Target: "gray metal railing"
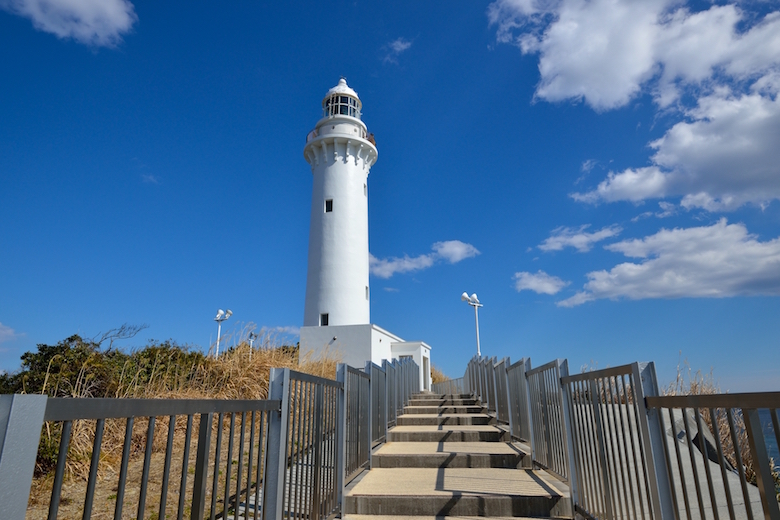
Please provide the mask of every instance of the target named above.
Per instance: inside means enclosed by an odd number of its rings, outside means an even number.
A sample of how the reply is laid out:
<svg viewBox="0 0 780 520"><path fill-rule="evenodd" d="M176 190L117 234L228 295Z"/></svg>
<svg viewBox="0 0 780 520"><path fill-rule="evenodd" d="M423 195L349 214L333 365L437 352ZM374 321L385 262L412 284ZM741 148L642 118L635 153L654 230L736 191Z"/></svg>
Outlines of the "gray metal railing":
<svg viewBox="0 0 780 520"><path fill-rule="evenodd" d="M492 359L474 357L469 363L463 378L471 392L504 424L507 415L512 438L529 443L534 466L545 468L570 485L572 508L585 518L606 519L719 520L723 518L780 520L780 460L773 465L767 450L767 436L780 446L780 392L755 394L731 394L688 396L660 396L653 363L639 363L569 376L566 360L555 360L532 370L529 357L510 365L508 357L496 364Z"/></svg>
<svg viewBox="0 0 780 520"><path fill-rule="evenodd" d="M82 518L90 518L95 505L96 487L107 475L100 467L105 435L123 440L113 500L114 518L121 518L131 504L126 497L130 456L133 450L143 451L143 461L140 473L136 478L140 493L132 501L137 519L153 515L163 518L174 514L180 519L188 511L193 518L223 518L230 512L242 510L247 517L251 509L257 515L259 510L258 499L265 472L264 458L266 450L268 415L280 407L280 401L268 400L259 401L112 399L81 399L47 398L43 396L1 396L1 400L14 400L22 397L43 399L45 410L38 423L36 435L26 441L37 450L42 424L54 439L49 443L57 446L57 460L48 504L48 519L58 518L66 468L76 462L68 454L73 443L88 440L91 445L88 475L84 483L83 503L79 506ZM161 480L151 481L151 463L156 437L166 438ZM27 503L27 495L19 493L17 498ZM10 447L2 445L4 460ZM0 474L7 476L7 467L0 467ZM17 483L6 491L20 488ZM238 458L238 465L233 465L234 456Z"/></svg>
<svg viewBox="0 0 780 520"><path fill-rule="evenodd" d="M389 424L393 424L411 395L420 391L419 368L412 360L383 362L383 368L367 363L365 372L341 364L336 381L285 369L271 369L268 400L61 399L37 395L0 395L0 518L14 520L25 518L42 430L49 436L44 444L54 450L56 461L52 479L39 482L51 482L50 497L45 505L49 519L73 515L72 507L64 514L61 509L76 494L84 499L78 503L79 516L87 520L95 513L106 517L106 495L116 518L127 517L132 503L134 517L213 519L219 518L323 520L339 511L345 485L361 468L370 467L371 442L383 442ZM84 465L85 479L69 479L70 498L65 501L62 492L67 473L76 464ZM118 470L113 480L104 458L116 459ZM109 485L114 493L95 493Z"/></svg>
<svg viewBox="0 0 780 520"><path fill-rule="evenodd" d="M780 486L778 461L772 466L767 447L766 436L773 437L775 447L780 445L780 422L777 417L780 406L780 392L765 393L675 396L655 396L646 398L648 409L659 412L659 425L669 479L675 519L732 518L752 518L780 519L780 508L778 501Z"/></svg>
<svg viewBox="0 0 780 520"><path fill-rule="evenodd" d="M358 473L368 466L371 447L371 425L369 407L371 402L370 375L362 371L345 364L338 364L337 380L344 384L346 403L345 446L345 476L348 482Z"/></svg>
<svg viewBox="0 0 780 520"><path fill-rule="evenodd" d="M366 363L365 372L369 374L371 385L370 417L371 419L371 442L372 446L385 441L387 429L387 379L385 369L369 361Z"/></svg>
<svg viewBox="0 0 780 520"><path fill-rule="evenodd" d="M464 382L465 378L461 378L451 379L431 384L432 393L436 394L448 394L455 395L467 393Z"/></svg>

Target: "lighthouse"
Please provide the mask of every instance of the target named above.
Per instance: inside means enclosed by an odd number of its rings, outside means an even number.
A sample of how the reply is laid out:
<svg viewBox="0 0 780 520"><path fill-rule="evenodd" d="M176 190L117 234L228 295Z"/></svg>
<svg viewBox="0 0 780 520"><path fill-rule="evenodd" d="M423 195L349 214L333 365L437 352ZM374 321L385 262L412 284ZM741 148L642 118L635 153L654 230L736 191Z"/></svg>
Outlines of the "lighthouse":
<svg viewBox="0 0 780 520"><path fill-rule="evenodd" d="M362 104L357 94L342 78L337 85L328 91L322 102L322 117L307 137L303 155L311 167L313 182L304 319L304 326L330 326L364 324L370 324L368 224L368 193L367 178L372 165L376 162L378 153L372 136L361 119Z"/></svg>
<svg viewBox="0 0 780 520"><path fill-rule="evenodd" d="M334 88L329 89L322 101L322 116L307 136L303 154L312 170L312 192L307 275L303 326L300 331L300 353L303 357L308 353L318 355L327 349L352 367L363 368L368 361L381 366L384 360L411 358L420 366L420 387L430 389L430 346L420 341L408 342L370 322L368 217L368 175L378 156L375 140L362 120L362 102L343 77Z"/></svg>

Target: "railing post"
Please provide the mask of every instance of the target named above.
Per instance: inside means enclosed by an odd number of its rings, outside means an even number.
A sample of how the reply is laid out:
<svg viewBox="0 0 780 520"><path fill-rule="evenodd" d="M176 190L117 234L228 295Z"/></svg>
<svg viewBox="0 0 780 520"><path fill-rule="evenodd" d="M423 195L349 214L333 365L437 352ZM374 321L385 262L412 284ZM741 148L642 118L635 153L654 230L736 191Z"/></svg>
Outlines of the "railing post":
<svg viewBox="0 0 780 520"><path fill-rule="evenodd" d="M24 395L16 394L0 396L0 518L12 520L21 520L25 518L40 437L48 398L44 395Z"/></svg>
<svg viewBox="0 0 780 520"><path fill-rule="evenodd" d="M563 383L563 378L569 375L567 360L563 360L559 367L559 381L562 391L563 419L567 449L567 455L569 462L568 474L572 512L574 512L574 505L579 503L579 488L580 484L579 479L580 471L575 454L573 431L573 422L571 412L571 407L572 403L569 385Z"/></svg>
<svg viewBox="0 0 780 520"><path fill-rule="evenodd" d="M269 413L267 464L266 474L263 485L263 501L264 519L269 520L282 520L284 512L285 500L284 494L287 474L287 442L289 422L290 369L271 368L269 379L269 400L281 400L280 412Z"/></svg>
<svg viewBox="0 0 780 520"><path fill-rule="evenodd" d="M347 401L346 397L347 383L347 364L340 363L337 367L337 382L343 383L339 392L338 403L337 430L336 434L337 452L336 462L337 466L336 476L337 498L340 512L343 518L344 512L343 501L346 476L346 420L347 414L346 405Z"/></svg>
<svg viewBox="0 0 780 520"><path fill-rule="evenodd" d="M632 364L633 381L636 386L636 393L635 397L639 413L639 423L641 442L646 460L654 517L666 520L675 518L675 507L671 492L670 472L666 464L665 444L662 438L665 434L660 409L647 409L645 397L659 395L659 391L653 362Z"/></svg>
<svg viewBox="0 0 780 520"><path fill-rule="evenodd" d="M754 463L759 467L755 473L765 519L770 520L780 520L780 511L776 497L776 492L771 467L769 463L770 458L765 443L761 421L757 409L742 409L745 424L748 435L749 444Z"/></svg>
<svg viewBox="0 0 780 520"><path fill-rule="evenodd" d="M375 422L373 405L374 401L374 397L373 393L375 380L374 382L372 370L373 361L366 361L365 371L368 376L368 407L367 405L369 422L368 433L368 469L372 469L372 446L374 438L374 426ZM377 423L377 431L378 429L378 420Z"/></svg>
<svg viewBox="0 0 780 520"><path fill-rule="evenodd" d="M191 520L200 520L204 517L205 511L206 488L207 484L209 456L213 413L201 413L200 422L195 469L192 504L191 515ZM215 474L214 479L219 478Z"/></svg>

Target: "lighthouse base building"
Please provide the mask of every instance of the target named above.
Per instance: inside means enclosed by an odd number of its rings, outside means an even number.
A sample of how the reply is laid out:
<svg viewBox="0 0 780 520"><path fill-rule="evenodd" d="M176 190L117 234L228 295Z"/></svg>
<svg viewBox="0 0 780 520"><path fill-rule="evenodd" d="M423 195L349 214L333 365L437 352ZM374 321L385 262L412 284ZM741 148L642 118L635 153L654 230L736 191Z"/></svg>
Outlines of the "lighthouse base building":
<svg viewBox="0 0 780 520"><path fill-rule="evenodd" d="M326 351L340 355L345 363L360 369L369 361L379 365L384 360L412 358L421 368L420 388L430 390L430 347L422 342L409 342L371 323L370 313L368 227L368 174L378 155L375 141L361 118L362 104L357 94L342 78L336 86L329 90L322 102L322 117L306 138L304 157L311 167L313 181L304 323L300 335L300 353L318 355Z"/></svg>

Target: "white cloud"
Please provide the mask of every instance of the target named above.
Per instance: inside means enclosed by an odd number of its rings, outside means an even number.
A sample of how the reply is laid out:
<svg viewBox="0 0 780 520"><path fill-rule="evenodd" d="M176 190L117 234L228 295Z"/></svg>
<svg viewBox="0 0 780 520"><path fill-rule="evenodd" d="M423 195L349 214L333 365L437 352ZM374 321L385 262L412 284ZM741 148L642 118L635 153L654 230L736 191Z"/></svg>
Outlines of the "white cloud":
<svg viewBox="0 0 780 520"><path fill-rule="evenodd" d="M141 174L142 182L150 184L159 184L160 182L159 178L157 176L149 174Z"/></svg>
<svg viewBox="0 0 780 520"><path fill-rule="evenodd" d="M127 0L0 0L0 9L31 19L35 28L55 35L60 38L71 38L86 45L112 47L121 42L123 34L129 33L137 19L133 4Z"/></svg>
<svg viewBox="0 0 780 520"><path fill-rule="evenodd" d="M563 280L558 277L549 275L540 269L536 274L525 272L518 272L512 277L515 282L515 289L519 292L526 290L530 290L540 294L546 294L553 295L557 293L571 283Z"/></svg>
<svg viewBox="0 0 780 520"><path fill-rule="evenodd" d="M670 196L682 196L682 206L688 209L698 207L713 211L732 210L746 203L765 204L780 197L780 148L777 144L780 133L780 97L773 98L756 93L735 95L726 89L720 89L712 94L701 98L696 107L685 112L688 120L677 123L659 139L649 144L656 152L651 158L654 165L636 169L628 169L618 173L612 172L592 191L571 195L576 200L590 203L620 201L638 202L646 199Z"/></svg>
<svg viewBox="0 0 780 520"><path fill-rule="evenodd" d="M0 343L1 343L15 339L18 335L12 328L7 326L0 323Z"/></svg>
<svg viewBox="0 0 780 520"><path fill-rule="evenodd" d="M401 258L380 259L369 254L369 265L371 273L381 278L390 278L396 273L413 272L431 267L438 261L442 260L453 264L480 254L474 246L457 240L437 242L432 245L432 253L413 257L405 256Z"/></svg>
<svg viewBox="0 0 780 520"><path fill-rule="evenodd" d="M396 63L399 55L410 48L413 42L402 37L400 37L385 45L384 49L388 51L384 59L385 62Z"/></svg>
<svg viewBox="0 0 780 520"><path fill-rule="evenodd" d="M538 248L544 251L558 251L562 250L566 247L573 247L580 252L586 252L590 250L593 244L602 240L618 235L623 229L616 225L605 227L598 231L590 233L584 231L591 226L589 223L578 228L560 227L553 230L552 235L543 241Z"/></svg>
<svg viewBox="0 0 780 520"><path fill-rule="evenodd" d="M622 263L610 269L587 273L588 281L579 293L557 304L566 308L597 299L628 299L747 296L762 295L780 295L780 237L762 242L748 232L744 224L728 224L725 218L710 226L665 230L641 239L632 239L605 246L609 250L641 261Z"/></svg>
<svg viewBox="0 0 780 520"><path fill-rule="evenodd" d="M538 53L541 78L535 96L548 101L581 99L597 110L607 110L625 105L646 87L651 89L658 104L665 107L679 98L681 86L704 84L718 73L742 80L772 70L780 61L780 13L772 13L752 24L752 18L735 5L712 5L707 10L692 12L679 0L525 0L497 0L488 7L488 21L497 28L497 40L517 44L524 53ZM747 30L740 30L741 24L750 24Z"/></svg>

